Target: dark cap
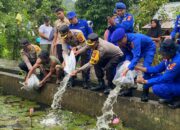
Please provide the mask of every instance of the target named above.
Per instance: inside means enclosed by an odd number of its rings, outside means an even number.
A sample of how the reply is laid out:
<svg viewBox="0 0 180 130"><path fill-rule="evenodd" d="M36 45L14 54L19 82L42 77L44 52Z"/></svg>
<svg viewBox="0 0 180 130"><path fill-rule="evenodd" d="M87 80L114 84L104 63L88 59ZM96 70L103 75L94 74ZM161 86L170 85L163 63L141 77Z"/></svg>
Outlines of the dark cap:
<svg viewBox="0 0 180 130"><path fill-rule="evenodd" d="M67 25L62 25L64 26L60 27L59 31L62 38L65 38L67 35L70 29L69 28Z"/></svg>
<svg viewBox="0 0 180 130"><path fill-rule="evenodd" d="M26 46L30 45L29 41L25 38L24 38L20 40L20 43L22 47L26 47Z"/></svg>
<svg viewBox="0 0 180 130"><path fill-rule="evenodd" d="M92 33L88 35L88 40L95 41L97 41L99 37L98 36L96 33Z"/></svg>
<svg viewBox="0 0 180 130"><path fill-rule="evenodd" d="M160 52L164 55L172 56L176 54L177 48L178 48L175 42L171 39L167 39L163 41L160 46Z"/></svg>
<svg viewBox="0 0 180 130"><path fill-rule="evenodd" d="M97 41L99 37L98 36L96 33L92 33L88 35L88 39L86 43L87 45L92 46L96 43L94 42Z"/></svg>

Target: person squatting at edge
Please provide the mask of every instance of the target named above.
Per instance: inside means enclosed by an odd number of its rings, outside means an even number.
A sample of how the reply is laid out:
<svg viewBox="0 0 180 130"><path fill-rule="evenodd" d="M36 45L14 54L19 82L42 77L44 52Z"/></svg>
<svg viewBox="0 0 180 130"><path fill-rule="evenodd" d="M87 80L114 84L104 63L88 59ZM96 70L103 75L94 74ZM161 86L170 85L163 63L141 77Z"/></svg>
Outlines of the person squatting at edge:
<svg viewBox="0 0 180 130"><path fill-rule="evenodd" d="M116 68L118 64L122 61L123 53L119 48L112 44L98 37L98 35L94 33L93 33L88 36L88 41L86 42L86 46L75 52L73 52L77 55L82 53L88 49L92 49L92 53L90 61L81 67L76 70L71 74L72 76L77 74L78 73L91 67L94 66L95 70L95 73L98 79L99 85L96 87L91 88L91 90L97 91L95 90L101 90L105 89L105 90L104 93L107 94L111 91L110 90L114 88L112 81L114 77L115 73L114 73ZM106 73L106 78L108 82L106 89L105 88L104 75L104 70Z"/></svg>
<svg viewBox="0 0 180 130"><path fill-rule="evenodd" d="M112 37L112 42L114 43L118 43L119 46L122 50L125 56L125 60L129 60L131 62L129 66L124 71L122 74L122 75L126 76L127 72L130 70L134 70L134 68L142 57L144 60L143 66L146 67L151 66L151 65L153 61L156 50L156 48L155 44L150 37L149 37L145 35L136 33L137 34L131 33L125 33L125 30L121 28L118 29L113 32ZM148 87L145 87L149 84L146 85L146 83L143 87L143 92L141 98L142 101L148 101L148 95L149 91ZM144 73L144 78L149 80L150 76L148 73Z"/></svg>
<svg viewBox="0 0 180 130"><path fill-rule="evenodd" d="M59 76L60 62L55 56L50 56L48 52L44 50L39 54L39 55L36 61L36 62L30 70L26 78L25 83L26 84L27 84L27 80L29 79L36 69L37 68L41 67L40 68L43 74L44 78L40 81L39 86L42 87L52 75L56 70L57 80L56 82L60 82Z"/></svg>
<svg viewBox="0 0 180 130"><path fill-rule="evenodd" d="M22 60L24 60L19 64L19 68L27 73L29 72L29 71L35 63L37 59L38 55L41 51L41 48L39 46L31 44L27 39L23 38L23 40L22 38L20 42L22 47L22 48L20 52Z"/></svg>
<svg viewBox="0 0 180 130"><path fill-rule="evenodd" d="M153 77L147 80L141 77L137 78L137 80L136 82L147 85L147 90L151 85L152 87L152 89L155 95L156 95L163 99L160 99L159 102L162 103L169 103L169 105L171 108L175 108L180 107L180 54L178 51L177 45L176 44L173 40L169 39L167 39L161 44L160 48L160 52L163 58L163 60L159 65L152 67L146 67L136 66L135 69L140 70L143 72L153 75ZM164 72L163 74L161 73Z"/></svg>

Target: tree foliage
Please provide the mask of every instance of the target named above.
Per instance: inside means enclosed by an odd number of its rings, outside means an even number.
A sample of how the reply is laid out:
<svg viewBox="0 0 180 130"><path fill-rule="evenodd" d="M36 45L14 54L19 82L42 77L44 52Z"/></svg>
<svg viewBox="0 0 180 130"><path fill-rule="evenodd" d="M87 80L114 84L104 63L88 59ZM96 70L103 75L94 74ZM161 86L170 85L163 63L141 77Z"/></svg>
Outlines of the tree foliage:
<svg viewBox="0 0 180 130"><path fill-rule="evenodd" d="M38 28L41 23L42 25L42 17L45 15L49 15L53 22L55 18L53 11L53 10L58 7L62 5L62 0L52 0L54 1L48 0L1 0L0 3L0 13L1 17L0 22L0 34L1 32L0 39L0 57L11 58L16 59L18 58L20 46L19 43L20 38L25 37L27 37L30 41L34 42L37 35L37 26ZM19 26L16 21L16 17L17 13L21 14L22 18L22 22Z"/></svg>
<svg viewBox="0 0 180 130"><path fill-rule="evenodd" d="M102 35L107 26L107 16L112 16L114 8L115 8L115 3L120 1L118 0L77 0L75 4L76 11L78 14L80 18L86 18L88 20L92 20L94 24L94 28L95 32L100 33L98 34ZM124 0L128 7L135 2L132 0L126 1Z"/></svg>
<svg viewBox="0 0 180 130"><path fill-rule="evenodd" d="M143 0L141 1L140 1L135 5L132 6L130 10L130 12L134 15L135 19L135 25L139 25L138 26L141 30L141 27L148 23L149 23L153 16L159 8L159 7L165 3L169 2L169 0ZM139 29L138 31L140 31Z"/></svg>

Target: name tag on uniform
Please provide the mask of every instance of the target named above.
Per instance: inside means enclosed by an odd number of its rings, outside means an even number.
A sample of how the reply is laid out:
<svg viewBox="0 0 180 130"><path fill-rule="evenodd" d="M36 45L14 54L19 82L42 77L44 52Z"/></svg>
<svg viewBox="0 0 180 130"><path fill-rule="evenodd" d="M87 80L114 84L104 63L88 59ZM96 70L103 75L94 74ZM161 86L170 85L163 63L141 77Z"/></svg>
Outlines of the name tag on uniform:
<svg viewBox="0 0 180 130"><path fill-rule="evenodd" d="M173 64L169 64L167 68L168 70L172 70L176 65L176 63L171 63Z"/></svg>

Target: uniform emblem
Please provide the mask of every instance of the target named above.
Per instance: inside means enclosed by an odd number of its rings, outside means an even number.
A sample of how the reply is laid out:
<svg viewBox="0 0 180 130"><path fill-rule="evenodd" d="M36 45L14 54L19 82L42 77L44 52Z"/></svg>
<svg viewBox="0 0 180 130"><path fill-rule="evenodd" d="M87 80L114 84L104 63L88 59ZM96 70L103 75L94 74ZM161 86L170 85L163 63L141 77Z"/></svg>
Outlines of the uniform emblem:
<svg viewBox="0 0 180 130"><path fill-rule="evenodd" d="M176 65L176 63L171 63L173 64L169 64L167 68L168 70L172 70Z"/></svg>
<svg viewBox="0 0 180 130"><path fill-rule="evenodd" d="M90 64L94 65L98 63L100 55L99 51L97 50L93 50L90 61Z"/></svg>
<svg viewBox="0 0 180 130"><path fill-rule="evenodd" d="M130 21L132 17L133 16L128 16L127 19L127 21Z"/></svg>
<svg viewBox="0 0 180 130"><path fill-rule="evenodd" d="M83 34L82 33L78 33L77 36L78 41L81 43L85 41L85 38Z"/></svg>

